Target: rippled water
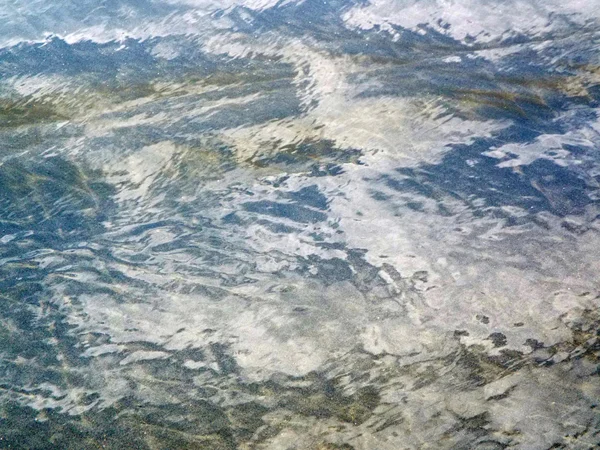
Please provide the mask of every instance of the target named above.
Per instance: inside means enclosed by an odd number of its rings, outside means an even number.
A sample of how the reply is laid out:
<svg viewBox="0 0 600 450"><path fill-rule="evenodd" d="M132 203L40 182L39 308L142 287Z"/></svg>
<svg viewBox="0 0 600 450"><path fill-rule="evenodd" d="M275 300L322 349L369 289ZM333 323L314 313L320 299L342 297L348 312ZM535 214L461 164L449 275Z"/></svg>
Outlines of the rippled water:
<svg viewBox="0 0 600 450"><path fill-rule="evenodd" d="M588 449L600 446L600 309L600 3L596 0L420 0L167 0L77 1L1 0L0 15L0 447L32 449L456 449Z"/></svg>

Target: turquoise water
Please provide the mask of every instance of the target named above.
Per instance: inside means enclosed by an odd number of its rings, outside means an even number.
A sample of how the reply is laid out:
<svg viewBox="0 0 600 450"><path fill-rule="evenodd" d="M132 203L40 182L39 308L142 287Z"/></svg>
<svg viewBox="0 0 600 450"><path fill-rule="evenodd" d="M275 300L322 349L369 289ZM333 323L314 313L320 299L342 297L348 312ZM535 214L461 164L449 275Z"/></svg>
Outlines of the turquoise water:
<svg viewBox="0 0 600 450"><path fill-rule="evenodd" d="M0 448L31 449L480 449L592 449L600 445L599 315L600 197L600 4L596 1L486 1L156 0L49 2L0 0Z"/></svg>

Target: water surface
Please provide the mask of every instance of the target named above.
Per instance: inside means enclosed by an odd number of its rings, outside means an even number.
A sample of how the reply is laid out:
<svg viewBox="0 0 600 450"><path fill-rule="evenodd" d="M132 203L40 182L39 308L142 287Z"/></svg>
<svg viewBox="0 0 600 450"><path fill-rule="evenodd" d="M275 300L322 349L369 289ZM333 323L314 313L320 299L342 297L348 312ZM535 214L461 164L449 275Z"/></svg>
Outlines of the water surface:
<svg viewBox="0 0 600 450"><path fill-rule="evenodd" d="M234 0L18 1L0 2L0 447L32 449L448 449L590 449L600 445L599 314L600 231L600 5L598 1Z"/></svg>

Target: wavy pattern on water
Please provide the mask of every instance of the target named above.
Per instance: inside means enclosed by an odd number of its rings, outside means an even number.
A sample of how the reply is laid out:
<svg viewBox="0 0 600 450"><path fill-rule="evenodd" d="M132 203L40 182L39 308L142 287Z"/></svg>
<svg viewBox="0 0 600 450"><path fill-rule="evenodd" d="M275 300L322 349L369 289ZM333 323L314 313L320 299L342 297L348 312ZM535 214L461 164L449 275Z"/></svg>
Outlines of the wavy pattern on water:
<svg viewBox="0 0 600 450"><path fill-rule="evenodd" d="M10 448L204 448L339 449L458 448L501 449L592 448L598 444L598 316L599 120L598 17L593 2L513 1L502 7L494 2L284 1L134 1L122 2L0 3L0 300L0 442Z"/></svg>

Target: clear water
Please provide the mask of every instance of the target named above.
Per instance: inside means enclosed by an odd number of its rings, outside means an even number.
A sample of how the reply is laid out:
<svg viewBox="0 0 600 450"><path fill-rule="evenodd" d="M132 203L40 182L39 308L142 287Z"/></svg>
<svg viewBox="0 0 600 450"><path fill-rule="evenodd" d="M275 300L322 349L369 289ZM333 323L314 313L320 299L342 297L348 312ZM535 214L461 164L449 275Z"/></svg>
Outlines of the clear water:
<svg viewBox="0 0 600 450"><path fill-rule="evenodd" d="M243 0L1 1L0 9L0 447L31 449L487 449L588 449L600 446L599 381L600 280L600 3L596 0L421 1L413 0Z"/></svg>

